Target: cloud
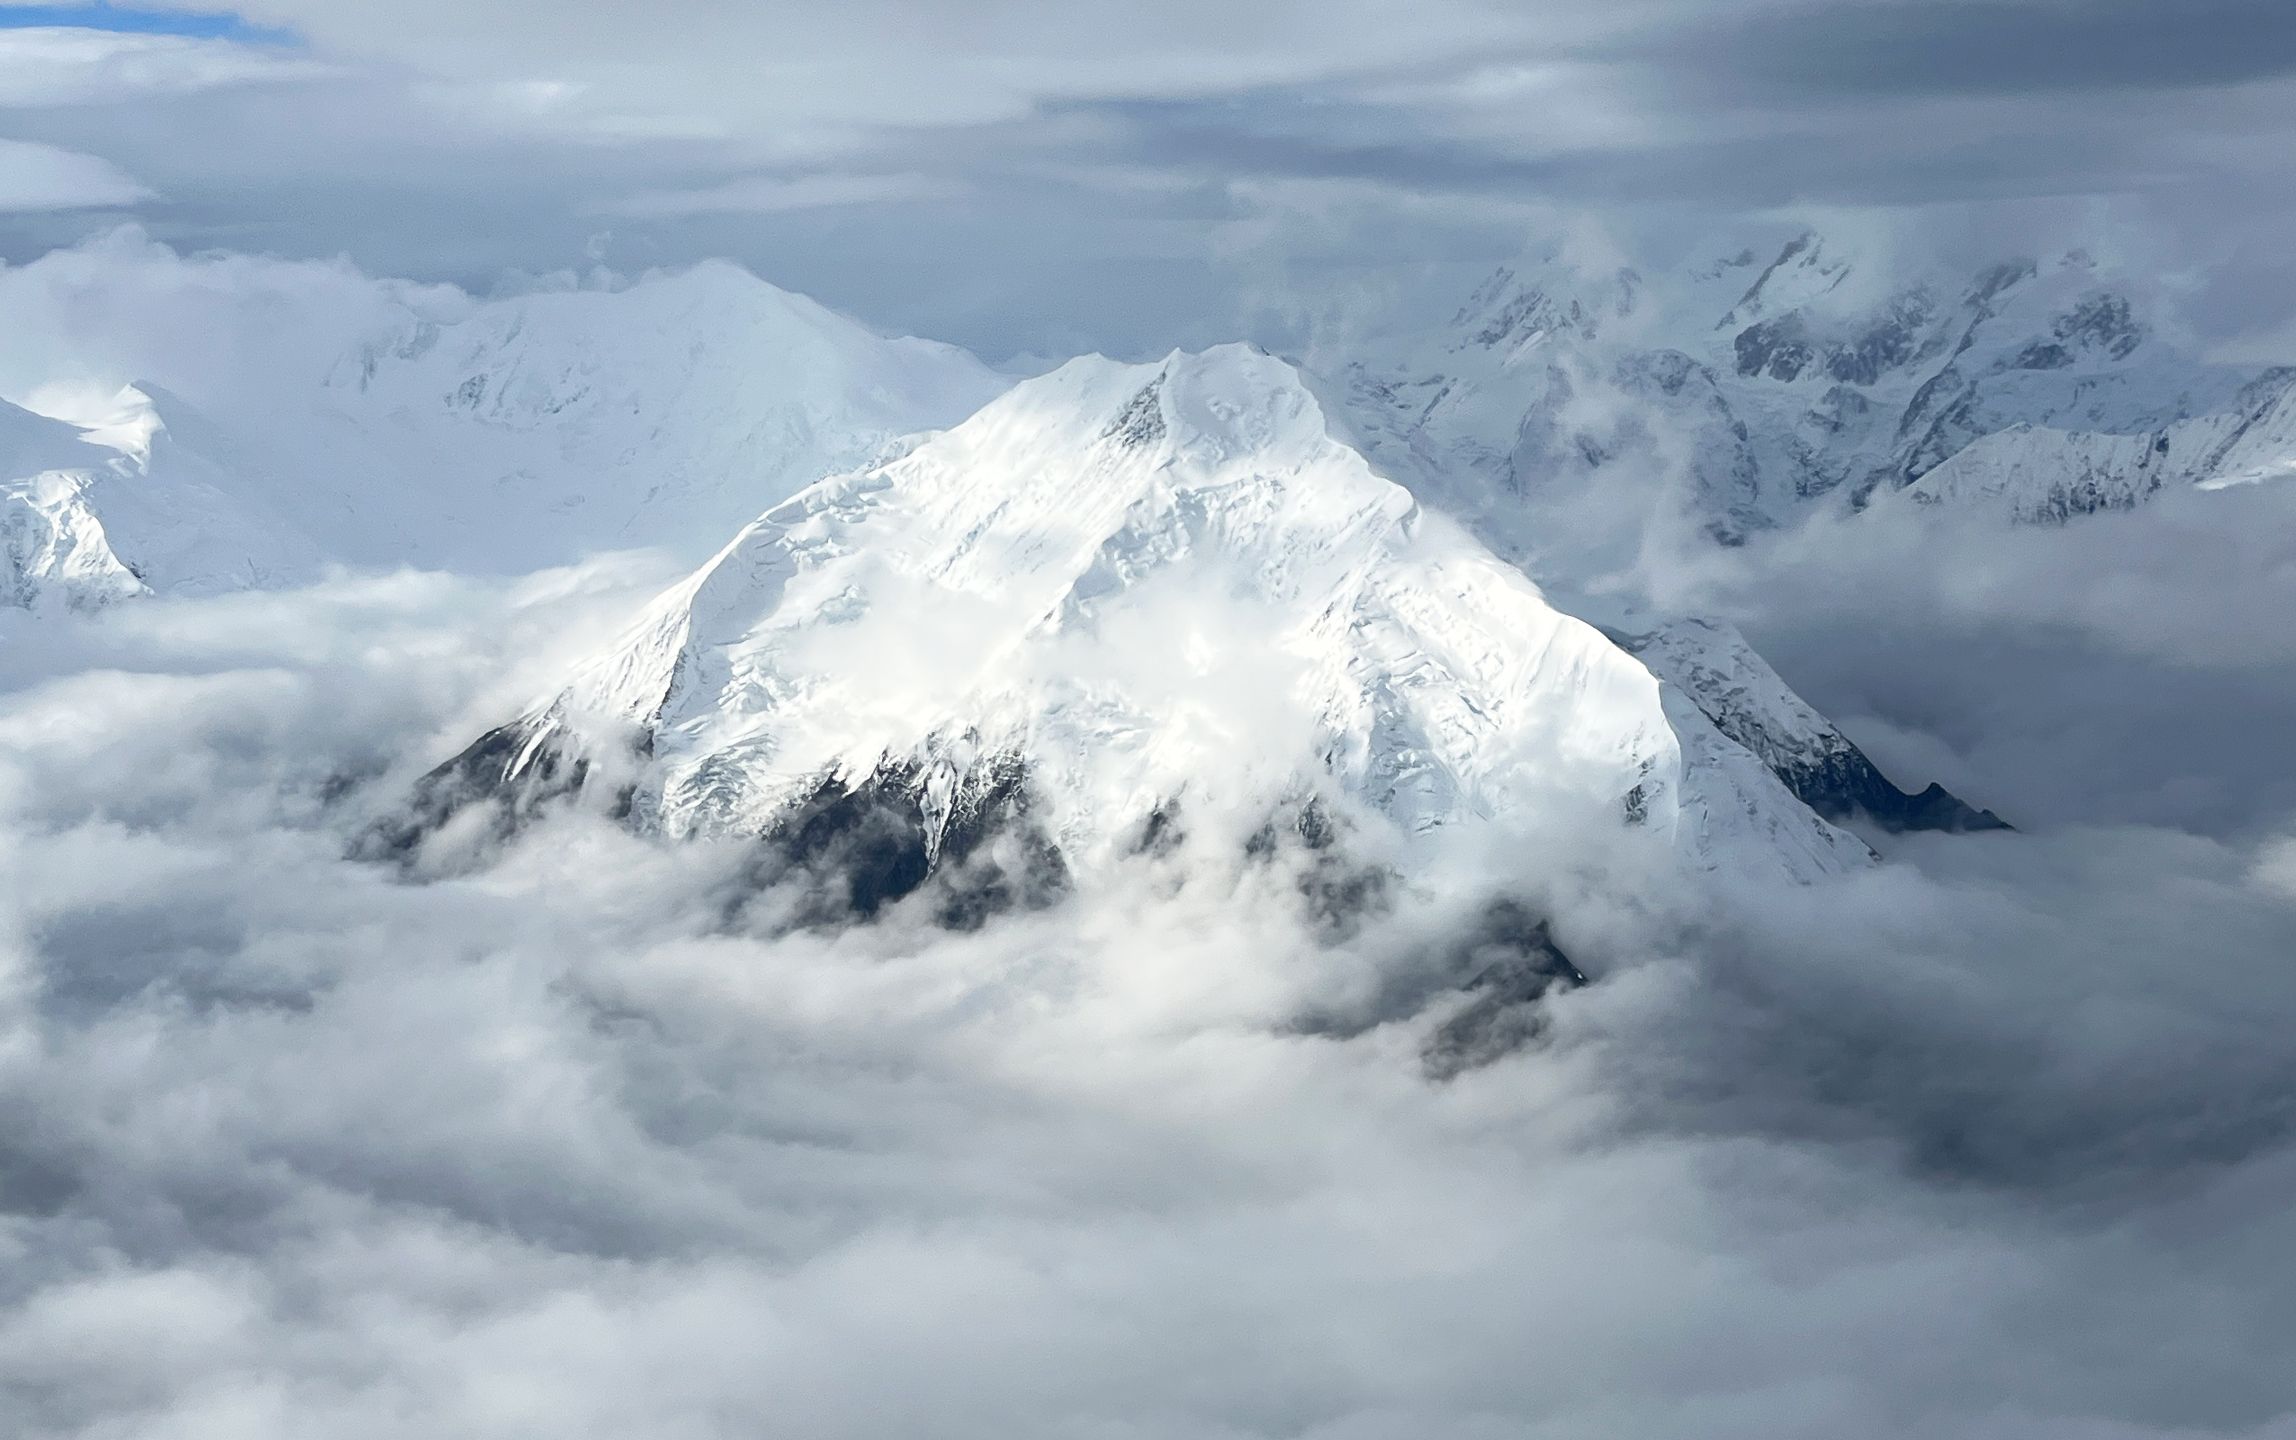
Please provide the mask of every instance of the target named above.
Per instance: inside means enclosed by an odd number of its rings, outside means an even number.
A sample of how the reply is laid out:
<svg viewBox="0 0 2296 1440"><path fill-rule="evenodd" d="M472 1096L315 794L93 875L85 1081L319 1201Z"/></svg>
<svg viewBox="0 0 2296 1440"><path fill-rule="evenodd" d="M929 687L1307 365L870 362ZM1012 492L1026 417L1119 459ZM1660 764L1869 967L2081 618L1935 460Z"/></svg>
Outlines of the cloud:
<svg viewBox="0 0 2296 1440"><path fill-rule="evenodd" d="M1762 7L1692 23L1666 34L1645 36L1629 53L1704 56L1707 76L1743 90L1767 85L1838 96L1870 96L1877 92L1964 95L2029 95L2033 93L2175 91L2238 85L2296 74L2296 19L2272 0L2200 0L2171 11L2136 0L2073 4L2058 0L1993 3L1948 0L1944 3L1802 4Z"/></svg>
<svg viewBox="0 0 2296 1440"><path fill-rule="evenodd" d="M97 157L48 145L14 140L0 140L0 212L48 211L120 207L152 198L152 192L117 167Z"/></svg>
<svg viewBox="0 0 2296 1440"><path fill-rule="evenodd" d="M266 422L245 427L251 436L277 427L274 396L307 392L363 340L390 333L417 315L448 319L471 302L459 290L371 278L344 261L285 261L243 254L181 255L136 226L123 226L72 249L54 251L27 265L0 267L0 302L12 319L0 341L0 397L55 413L90 418L102 414L121 385L149 379L219 414Z"/></svg>
<svg viewBox="0 0 2296 1440"><path fill-rule="evenodd" d="M1336 285L1384 285L1428 254L1497 262L1522 241L1521 211L1541 205L1600 209L1622 224L1680 236L1752 210L1987 211L2010 249L2037 207L2048 223L2108 198L2115 223L2158 229L2167 265L2212 275L2195 308L2229 331L2265 328L2296 308L2279 236L2296 210L2277 158L2296 111L2278 11L2239 0L2164 19L2156 6L1819 0L1752 8L1702 0L1640 0L1631 6L1353 5L1055 5L1019 0L963 8L899 0L836 7L689 3L674 14L618 0L538 11L523 0L390 7L280 0L244 14L304 37L300 46L47 28L0 38L0 95L21 138L103 158L167 197L142 219L171 242L354 257L371 270L486 286L501 272L581 265L601 213L619 216L610 262L634 270L723 254L892 328L942 335L993 354L1093 349L1137 355L1244 334L1282 344L1234 259L1270 207L1302 203L1291 254L1255 254L1251 269L1296 262ZM0 223L0 247L18 260L81 237L68 219L33 215ZM1311 223L1332 186L1355 194L1344 229Z"/></svg>
<svg viewBox="0 0 2296 1440"><path fill-rule="evenodd" d="M217 39L170 35L128 34L66 26L48 26L0 31L0 107L19 108L127 103L232 86L322 77L333 68L301 54Z"/></svg>
<svg viewBox="0 0 2296 1440"><path fill-rule="evenodd" d="M2276 618L2292 604L2289 529L2296 521L2296 487L2264 485L2168 494L2144 510L2058 527L2011 528L1898 506L1816 521L1712 567L1690 565L1670 574L1685 603L1736 610L1749 634L1788 680L1898 774L1933 777L2027 827L2137 820L2252 842L2296 809L2296 790L2266 758L2296 723L2296 653Z"/></svg>
<svg viewBox="0 0 2296 1440"><path fill-rule="evenodd" d="M898 175L805 175L790 177L754 176L694 189L641 192L603 206L604 213L645 217L715 214L767 214L786 211L950 198L961 192L950 182L916 174Z"/></svg>

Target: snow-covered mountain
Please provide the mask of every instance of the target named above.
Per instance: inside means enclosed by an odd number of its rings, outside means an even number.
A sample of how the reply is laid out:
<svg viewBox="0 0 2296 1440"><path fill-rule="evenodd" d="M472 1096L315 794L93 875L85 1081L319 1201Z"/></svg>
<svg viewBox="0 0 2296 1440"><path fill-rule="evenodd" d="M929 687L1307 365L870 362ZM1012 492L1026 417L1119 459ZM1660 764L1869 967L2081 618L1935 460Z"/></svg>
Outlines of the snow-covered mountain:
<svg viewBox="0 0 2296 1440"><path fill-rule="evenodd" d="M113 400L64 424L11 406L0 426L0 529L10 545L6 595L15 603L77 603L150 589L193 593L306 579L326 563L516 574L611 548L656 547L696 560L763 508L828 472L864 463L901 436L961 420L1007 383L967 353L928 341L888 338L728 264L708 264L620 289L547 292L471 305L444 319L406 308L385 334L341 336L339 363L268 394L231 393L203 409L138 376ZM281 314L281 326L319 319Z"/></svg>
<svg viewBox="0 0 2296 1440"><path fill-rule="evenodd" d="M208 385L199 406L146 379L61 421L11 407L0 414L7 599L28 608L298 583L336 564L517 572L638 544L709 562L559 697L466 755L455 776L531 795L643 754L630 799L641 821L673 834L758 833L861 805L908 815L921 864L981 842L1025 806L1042 853L1088 867L1188 818L1190 831L1355 809L1410 837L1476 820L1577 817L1586 832L1665 836L1696 864L1817 875L1865 862L1867 849L1827 819L1958 827L1984 819L1953 801L1898 792L1725 628L1597 615L1575 590L1560 608L1525 577L1526 546L1499 558L1439 511L1465 497L1482 533L1532 534L1543 517L1532 496L1482 492L1450 452L1405 453L1384 411L1363 431L1361 375L1340 389L1240 347L1138 367L1082 360L987 403L1006 382L960 350L885 337L724 264L613 289L568 290L495 301L394 305L389 323L344 338L335 363L262 395ZM1527 290L1485 296L1477 333L1531 324ZM1636 290L1622 280L1605 313L1630 318ZM1583 306L1555 322L1602 334Z"/></svg>
<svg viewBox="0 0 2296 1440"><path fill-rule="evenodd" d="M883 337L805 297L781 290L732 264L712 262L615 291L544 292L486 304L452 324L410 317L398 333L363 345L326 379L313 438L322 453L356 456L361 470L427 481L329 494L329 536L341 554L460 569L513 570L564 562L592 550L655 545L698 560L757 512L825 474L865 463L896 438L960 421L1010 383L961 349L924 340ZM371 538L379 528L392 537L378 554Z"/></svg>
<svg viewBox="0 0 2296 1440"><path fill-rule="evenodd" d="M475 797L509 808L604 777L637 820L668 833L778 837L802 849L867 831L873 859L844 869L861 909L1003 834L1027 837L997 875L1089 872L1185 832L1218 835L1238 854L1279 814L1369 815L1402 840L1490 820L1561 829L1591 852L1645 838L1701 867L1749 867L1807 879L1869 862L1866 845L1816 816L1746 744L1597 628L1557 611L1528 578L1370 465L1296 369L1239 345L1141 366L1088 358L1018 387L964 423L887 462L832 477L765 513L552 696L430 777L421 806L434 826Z"/></svg>
<svg viewBox="0 0 2296 1440"><path fill-rule="evenodd" d="M120 391L99 424L77 427L0 402L0 532L7 546L0 562L0 602L33 608L56 604L87 607L160 589L188 595L308 580L320 567L320 550L265 501L252 473L204 416L149 383Z"/></svg>
<svg viewBox="0 0 2296 1440"><path fill-rule="evenodd" d="M2134 509L2177 485L2213 489L2296 478L2296 372L2275 370L2249 384L2230 407L2152 430L2133 433L2066 431L2022 424L1979 437L1901 492L1900 502L2027 524L2062 523L2088 514Z"/></svg>
<svg viewBox="0 0 2296 1440"><path fill-rule="evenodd" d="M84 499L108 460L73 427L0 401L0 500L0 541L6 546L0 567L0 599L23 607L53 599L87 605L141 592L143 585L112 550L103 528Z"/></svg>
<svg viewBox="0 0 2296 1440"><path fill-rule="evenodd" d="M1492 276L1446 325L1352 341L1316 361L1338 376L1370 455L1461 515L1503 554L1534 557L1547 573L1617 557L1590 553L1584 527L1559 544L1556 511L1624 511L1627 541L1654 515L1681 509L1725 542L1789 523L1825 496L1864 501L1918 483L1989 436L1959 476L1947 474L1924 492L1935 500L2016 490L2021 510L2117 503L2167 479L2274 473L2296 461L2296 432L2286 422L2296 375L2208 364L2179 348L2146 299L2148 288L2080 253L1999 263L1965 275L1927 266L1905 271L1806 231L1747 244L1733 242L1657 275L1548 248ZM2149 460L2163 435L2179 453L2173 467Z"/></svg>

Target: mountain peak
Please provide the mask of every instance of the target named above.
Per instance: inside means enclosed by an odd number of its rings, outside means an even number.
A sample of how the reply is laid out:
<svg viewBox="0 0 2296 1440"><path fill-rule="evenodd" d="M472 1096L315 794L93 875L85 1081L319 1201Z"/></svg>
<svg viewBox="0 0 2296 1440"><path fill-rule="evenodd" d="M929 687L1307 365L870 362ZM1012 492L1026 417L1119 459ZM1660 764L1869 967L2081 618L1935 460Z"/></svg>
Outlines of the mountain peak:
<svg viewBox="0 0 2296 1440"><path fill-rule="evenodd" d="M1032 848L1078 876L1126 859L1141 833L1166 834L1178 806L1189 830L1241 854L1249 836L1303 796L1382 823L1396 843L1468 822L1567 832L1577 853L1677 843L1701 862L1738 847L1801 876L1860 860L1864 852L1802 809L1755 760L1709 727L1696 733L1701 773L1691 775L1659 680L1593 627L1555 610L1530 580L1381 475L1334 432L1311 381L1255 346L1230 345L1138 365L1088 356L1018 386L965 421L882 463L828 478L766 512L527 716L472 747L433 780L490 794L589 772L632 774L631 815L670 834L782 835L856 823L857 796L915 844L905 883L919 883L953 823L992 804L1025 814Z"/></svg>
<svg viewBox="0 0 2296 1440"><path fill-rule="evenodd" d="M1043 376L1022 382L943 437L942 449L1000 451L1014 460L1027 456L1068 505L1087 494L1124 504L1156 490L1176 492L1254 480L1271 485L1321 466L1320 487L1328 497L1370 486L1393 490L1355 453L1304 373L1254 345L1228 344L1197 352L1175 351L1160 361L1134 365L1098 356L1079 358Z"/></svg>

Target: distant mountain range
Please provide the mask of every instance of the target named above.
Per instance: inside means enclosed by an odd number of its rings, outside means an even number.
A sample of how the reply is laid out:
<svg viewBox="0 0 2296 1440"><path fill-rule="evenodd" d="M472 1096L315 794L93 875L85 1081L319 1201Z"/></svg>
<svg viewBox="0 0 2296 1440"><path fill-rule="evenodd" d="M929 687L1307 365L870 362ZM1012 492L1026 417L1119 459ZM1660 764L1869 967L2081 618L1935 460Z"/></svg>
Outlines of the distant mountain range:
<svg viewBox="0 0 2296 1440"><path fill-rule="evenodd" d="M2136 506L2171 487L2266 483L2296 467L2296 374L2215 365L2187 354L2136 286L2078 254L1959 275L1894 273L1803 233L1648 275L1544 252L1493 275L1449 321L1319 348L1298 365L1240 345L1131 365L1090 356L1018 384L951 346L886 337L724 264L605 290L528 295L341 335L334 367L285 394L235 398L223 419L144 379L76 423L0 406L0 600L37 612L308 581L336 565L517 573L620 547L654 546L699 566L552 692L434 772L380 842L403 851L457 826L504 827L539 805L581 794L665 835L754 835L831 906L864 913L941 877L954 916L1035 900L1187 844L1242 858L1290 842L1397 856L1468 826L1532 827L1666 867L1815 879L1872 862L1846 824L1973 831L2003 822L1934 786L1912 794L1891 782L1726 625L1588 586L1617 560L1589 539L1683 516L1713 544L1738 545L1823 507L1941 507L2003 522L2053 523Z"/></svg>

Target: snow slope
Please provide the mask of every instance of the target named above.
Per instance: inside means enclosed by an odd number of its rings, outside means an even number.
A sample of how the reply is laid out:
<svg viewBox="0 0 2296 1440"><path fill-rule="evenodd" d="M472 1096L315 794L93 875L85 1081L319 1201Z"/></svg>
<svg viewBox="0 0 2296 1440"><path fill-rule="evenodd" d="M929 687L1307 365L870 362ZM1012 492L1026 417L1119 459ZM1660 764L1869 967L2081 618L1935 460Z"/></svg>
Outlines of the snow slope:
<svg viewBox="0 0 2296 1440"><path fill-rule="evenodd" d="M913 809L927 859L991 798L1025 787L1029 823L1070 867L1094 868L1136 848L1177 812L1191 828L1225 826L1236 843L1301 794L1334 793L1409 838L1471 821L1536 822L1600 845L1651 835L1701 865L1746 865L1807 879L1866 862L1866 847L1812 815L1764 765L1595 628L1555 610L1524 575L1378 473L1344 438L1312 388L1290 365L1240 345L1138 366L1089 357L1019 386L964 423L886 462L827 479L763 515L545 703L440 772L485 787L556 781L618 751L644 757L628 799L639 818L670 833L769 834L832 793L891 788Z"/></svg>
<svg viewBox="0 0 2296 1440"><path fill-rule="evenodd" d="M103 527L86 498L108 460L73 427L0 401L0 602L29 608L52 603L90 605L143 592L144 586L113 550Z"/></svg>
<svg viewBox="0 0 2296 1440"><path fill-rule="evenodd" d="M336 514L320 529L335 552L369 563L405 562L465 570L537 568L603 549L656 545L697 560L761 510L825 474L866 463L895 438L960 421L1008 383L964 351L925 340L888 338L725 262L711 262L619 290L542 293L484 304L453 324L411 318L396 335L364 345L326 378L314 440L321 452L354 456L368 475L417 477L414 486L360 485L326 497Z"/></svg>

